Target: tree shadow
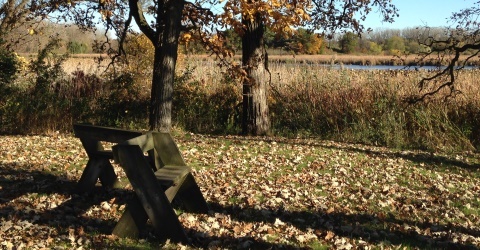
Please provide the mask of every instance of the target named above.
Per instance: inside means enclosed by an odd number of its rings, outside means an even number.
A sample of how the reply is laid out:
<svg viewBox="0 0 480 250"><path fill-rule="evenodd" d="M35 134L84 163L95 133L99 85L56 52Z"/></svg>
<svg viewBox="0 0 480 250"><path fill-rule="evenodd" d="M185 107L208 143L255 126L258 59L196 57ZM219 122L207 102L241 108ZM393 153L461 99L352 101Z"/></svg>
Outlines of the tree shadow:
<svg viewBox="0 0 480 250"><path fill-rule="evenodd" d="M90 193L80 194L75 193L77 182L60 175L53 174L46 171L32 170L32 165L22 165L15 163L0 163L0 221L11 221L15 222L24 221L34 224L57 228L60 233L68 234L69 229L82 229L85 233L110 235L118 220L111 218L106 219L84 214L93 206L115 199L115 204L126 204L134 194L132 190L113 189L109 190L98 186ZM220 247L258 249L299 249L298 247L282 244L271 243L258 239L246 237L209 236L208 233L189 228L184 228L192 241L192 246L203 248ZM53 205L52 207L37 209L29 202L21 198L25 195L39 195L45 197L60 195L68 196L63 203ZM161 245L163 241L154 235L154 228L148 225L139 237L146 239L154 245ZM136 249L130 245L121 243L112 246L123 249Z"/></svg>
<svg viewBox="0 0 480 250"><path fill-rule="evenodd" d="M428 152L389 152L377 151L370 149L352 146L338 147L333 146L319 145L322 147L332 149L344 150L350 152L363 153L376 156L382 158L400 158L417 163L432 164L444 164L448 166L453 166L457 167L462 168L469 171L476 171L480 168L480 164L476 163L471 163L466 161L455 159L449 158L444 156L438 155Z"/></svg>
<svg viewBox="0 0 480 250"><path fill-rule="evenodd" d="M63 229L82 226L87 231L110 234L112 229L115 224L114 220L101 220L88 216L84 215L92 206L101 204L101 202L108 201L115 197L116 204L125 204L132 192L124 190L107 190L97 186L93 192L86 194L73 194L77 183L63 176L50 173L46 171L34 170L30 170L34 165L22 165L15 163L1 163L0 168L0 213L0 218L7 220L23 220L42 225L51 226ZM46 200L51 199L48 204L34 204L19 198L25 195L29 195L34 198L45 197ZM58 195L63 196L64 202L59 203L54 197Z"/></svg>
<svg viewBox="0 0 480 250"><path fill-rule="evenodd" d="M188 230L188 234L191 237L193 246L203 249L256 249L260 250L269 249L312 249L309 247L304 247L296 246L285 244L275 243L269 242L252 237L241 237L219 236L207 236L197 237L194 235L202 234L204 233L193 230Z"/></svg>
<svg viewBox="0 0 480 250"><path fill-rule="evenodd" d="M299 145L306 146L311 146L337 150L343 150L349 152L363 153L376 156L382 158L400 158L417 163L434 164L442 164L459 167L471 171L475 171L480 169L480 163L472 163L458 159L454 159L424 151L416 152L407 151L403 152L382 151L369 148L371 146L356 144L349 144L329 145L322 143L322 140L315 141L311 139L289 139L283 138L261 137L248 137L232 136L232 138L227 138L219 136L208 135L209 138L217 139L222 138L234 140L257 141L267 142L268 143L275 142L279 144Z"/></svg>
<svg viewBox="0 0 480 250"><path fill-rule="evenodd" d="M92 206L114 199L116 204L125 204L134 193L131 191L114 189L108 190L97 186L92 193L79 195L74 193L77 182L61 176L44 171L30 170L31 166L14 164L0 163L0 220L24 221L57 228L66 231L70 228L77 228L82 227L87 233L96 234L100 233L110 235L116 223L116 219L110 218L102 218L84 215ZM227 214L238 221L274 223L277 218L286 223L303 230L312 229L319 238L325 238L326 231L331 231L336 235L366 241L376 245L386 241L397 245L402 244L417 248L476 249L475 246L457 242L447 235L443 236L433 236L433 232L458 232L480 238L480 232L460 226L446 225L437 225L409 220L401 220L388 216L382 219L378 215L366 214L350 214L320 210L314 211L287 211L281 208L268 210L252 207L227 206L216 203L209 203L210 208L214 212ZM238 237L219 235L210 236L205 232L201 232L195 229L185 228L194 246L205 248L215 247L226 248L275 249L299 249L295 246L268 242L252 237ZM64 195L69 196L65 201L50 208L36 210L32 205L17 199L24 195L35 194L46 196ZM150 240L156 241L157 239L148 235L153 229L148 227L143 236ZM432 233L423 233L429 229ZM400 225L395 228L391 225Z"/></svg>
<svg viewBox="0 0 480 250"><path fill-rule="evenodd" d="M477 237L480 237L480 232L459 226L443 225L437 225L406 220L400 220L393 217L380 218L376 215L368 214L349 214L338 212L330 212L322 210L313 212L307 211L288 211L281 209L276 210L260 209L252 207L226 206L215 203L208 203L212 210L216 212L230 215L232 219L248 222L255 222L274 223L278 219L295 227L304 231L308 229L314 231L318 238L325 238L328 231L332 232L338 236L366 241L373 244L388 243L423 249L427 248L454 249L479 249L475 246L458 242L447 236L453 232L459 232ZM449 232L447 235L440 237L434 237L432 233L441 231ZM419 229L421 232L430 231L430 235L418 232ZM395 223L399 227L392 227Z"/></svg>

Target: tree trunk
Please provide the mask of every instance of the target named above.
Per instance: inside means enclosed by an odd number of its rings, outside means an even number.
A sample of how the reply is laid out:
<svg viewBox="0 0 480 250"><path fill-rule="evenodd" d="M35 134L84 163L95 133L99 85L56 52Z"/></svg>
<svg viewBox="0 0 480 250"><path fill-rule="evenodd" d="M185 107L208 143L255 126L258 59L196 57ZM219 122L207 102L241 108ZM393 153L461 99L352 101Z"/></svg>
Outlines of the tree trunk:
<svg viewBox="0 0 480 250"><path fill-rule="evenodd" d="M243 82L243 106L242 131L244 134L257 135L263 135L268 134L270 129L269 112L267 102L267 94L266 55L264 44L264 25L258 13L253 21L244 17L242 20L245 28L245 32L242 38L242 64L247 73L247 77Z"/></svg>
<svg viewBox="0 0 480 250"><path fill-rule="evenodd" d="M149 121L151 130L163 132L170 132L172 124L172 110L173 88L175 73L175 69L178 53L178 42L181 26L182 11L184 6L184 1L178 1L174 0L166 3L167 5L163 20L165 25L163 32L163 37L159 37L155 43L154 41L155 49L153 75L151 92L150 115Z"/></svg>

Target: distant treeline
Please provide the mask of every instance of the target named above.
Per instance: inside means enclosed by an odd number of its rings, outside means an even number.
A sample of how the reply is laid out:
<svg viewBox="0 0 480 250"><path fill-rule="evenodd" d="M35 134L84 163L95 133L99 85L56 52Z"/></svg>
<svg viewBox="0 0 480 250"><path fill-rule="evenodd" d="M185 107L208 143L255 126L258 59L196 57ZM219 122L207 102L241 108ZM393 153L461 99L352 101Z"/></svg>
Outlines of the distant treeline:
<svg viewBox="0 0 480 250"><path fill-rule="evenodd" d="M68 52L71 54L98 53L102 53L101 45L106 42L105 31L100 29L95 32L87 32L80 29L76 25L58 24L44 21L36 25L34 30L29 24L22 25L10 33L2 37L4 43L10 45L15 52L25 54L34 54L47 45L52 38L59 38L62 42L60 47L56 49L56 53L64 53Z"/></svg>
<svg viewBox="0 0 480 250"><path fill-rule="evenodd" d="M313 32L302 28L297 29L291 37L278 37L274 33L267 30L265 37L265 43L271 54L295 54L299 55L334 54L334 53L372 55L395 55L416 54L420 52L425 52L434 49L421 44L428 39L443 40L447 40L449 30L442 28L422 28L391 29L380 29L359 35L349 32L339 34L331 39L327 39L319 34ZM229 47L236 51L239 55L242 46L240 37L233 30L226 30L221 33L226 39ZM206 53L201 44L193 42L185 47L187 53L198 54ZM468 50L465 54L469 54Z"/></svg>
<svg viewBox="0 0 480 250"><path fill-rule="evenodd" d="M299 27L291 37L279 37L269 30L266 31L265 42L270 54L307 54L312 55L342 53L346 54L389 55L395 55L414 54L431 49L418 43L429 37L440 39L447 36L447 30L442 28L430 28L380 29L365 33L360 36L351 32L341 33L331 39L327 39L321 35ZM25 34L32 31L27 28L20 28L9 35L12 41L19 37L26 37L14 45L14 50L18 53L35 53L47 43L51 37L55 36L63 40L63 45L58 49L59 53L69 52L71 54L96 53L105 53L103 45L106 39L104 30L99 30L95 33L91 32L85 32L73 25L63 25L47 22L43 22L32 34L25 36ZM239 55L241 51L241 38L232 30L221 31L221 35L226 38L227 45ZM191 41L187 44L183 44L182 49L185 54L203 54L208 53L200 42ZM110 38L110 42L115 44L115 39Z"/></svg>

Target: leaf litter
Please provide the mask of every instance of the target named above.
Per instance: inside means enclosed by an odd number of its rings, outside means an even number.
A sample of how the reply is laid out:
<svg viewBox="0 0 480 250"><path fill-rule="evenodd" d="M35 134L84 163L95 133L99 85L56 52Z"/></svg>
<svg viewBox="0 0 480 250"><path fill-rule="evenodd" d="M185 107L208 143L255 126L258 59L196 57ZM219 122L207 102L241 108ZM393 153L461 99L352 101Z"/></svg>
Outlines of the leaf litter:
<svg viewBox="0 0 480 250"><path fill-rule="evenodd" d="M419 151L403 151L377 147L311 139L294 139L263 137L209 136L185 133L175 137L188 164L193 167L195 177L211 209L206 215L193 214L178 210L179 218L192 242L191 247L161 242L156 237L150 225L139 240L120 239L110 234L125 208L126 200L133 195L130 188L107 190L100 187L90 194L74 194L73 190L88 159L78 139L67 135L41 136L0 136L0 249L82 249L142 246L147 247L166 247L174 249L202 248L277 249L305 249L328 248L344 249L401 248L468 248L475 249L480 247L480 207L479 158L476 153L468 152L448 155ZM121 168L115 165L115 170L122 182L128 182Z"/></svg>

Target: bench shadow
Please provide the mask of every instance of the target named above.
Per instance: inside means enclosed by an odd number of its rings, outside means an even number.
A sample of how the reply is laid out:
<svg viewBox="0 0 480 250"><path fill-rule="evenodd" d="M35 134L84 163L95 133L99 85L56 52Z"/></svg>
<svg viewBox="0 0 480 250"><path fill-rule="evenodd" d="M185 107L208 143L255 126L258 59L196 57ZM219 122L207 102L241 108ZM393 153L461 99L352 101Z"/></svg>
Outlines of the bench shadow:
<svg viewBox="0 0 480 250"><path fill-rule="evenodd" d="M87 231L110 234L112 229L116 222L112 220L100 220L84 215L92 206L97 205L104 201L108 201L115 197L115 202L119 204L124 204L128 196L134 193L123 190L106 190L100 187L96 187L94 191L88 194L73 194L76 187L76 181L44 171L36 170L29 170L34 165L22 165L15 163L1 163L0 168L0 207L0 217L6 220L27 221L37 224L56 227L62 230L72 227L82 227ZM30 202L20 200L23 195L30 195L34 197L49 197L57 195L66 196L61 199L66 201L60 203L53 198L51 200L40 205L31 204Z"/></svg>
<svg viewBox="0 0 480 250"><path fill-rule="evenodd" d="M72 228L76 229L81 228L85 233L110 235L117 222L115 219L102 219L84 215L93 206L115 198L115 204L126 204L134 195L133 191L116 189L108 190L98 186L91 192L87 194L75 194L77 182L60 175L38 170L30 170L35 166L26 164L8 163L0 163L0 220L25 221L34 224L57 228L60 233L68 234L68 230ZM194 229L185 228L187 234L192 241L192 246L203 248L218 247L259 249L299 249L299 248L283 244L276 244L253 238L221 236L208 236L207 232L201 232ZM69 196L62 203L53 205L52 207L36 208L29 201L21 201L23 195L38 195L48 197L59 195ZM156 237L152 226L148 225L144 232L139 236L155 244L162 244L163 241ZM119 243L121 249L136 249L128 244L123 246Z"/></svg>

